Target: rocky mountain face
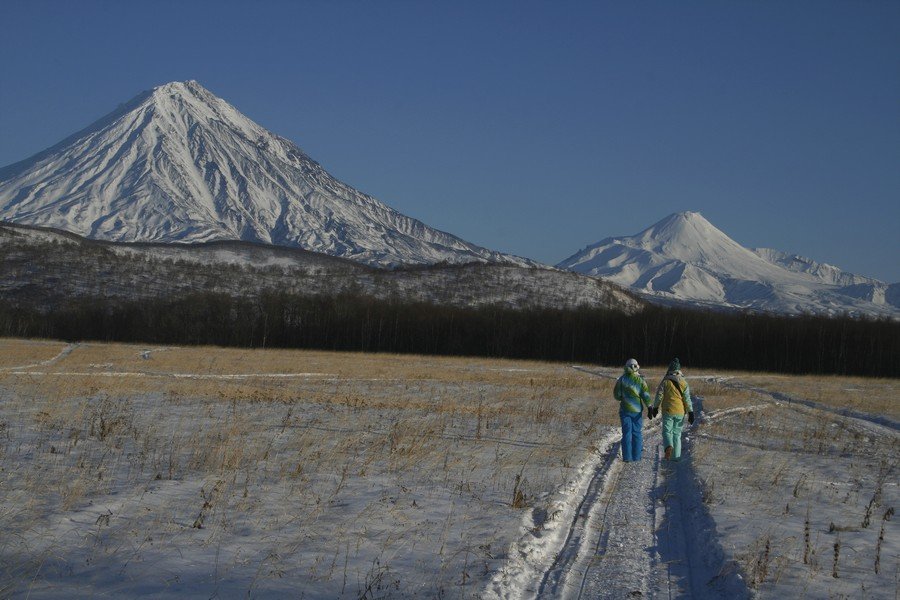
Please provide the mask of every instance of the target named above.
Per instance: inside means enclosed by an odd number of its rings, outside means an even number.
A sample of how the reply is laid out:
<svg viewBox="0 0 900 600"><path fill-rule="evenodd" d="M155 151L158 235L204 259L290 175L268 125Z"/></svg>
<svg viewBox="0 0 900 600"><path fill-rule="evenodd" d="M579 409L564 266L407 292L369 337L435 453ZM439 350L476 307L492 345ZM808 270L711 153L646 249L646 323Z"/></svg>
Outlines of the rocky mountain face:
<svg viewBox="0 0 900 600"><path fill-rule="evenodd" d="M186 243L220 240L241 240L305 249L376 265L489 262L534 266L535 262L485 249L409 217L335 179L293 143L264 129L194 81L169 83L143 93L100 120L49 149L19 163L0 169L0 220L59 229L102 241Z"/></svg>
<svg viewBox="0 0 900 600"><path fill-rule="evenodd" d="M658 301L720 306L792 314L811 312L821 314L859 314L900 317L900 286L845 272L833 266L818 263L810 259L769 249L751 250L740 245L696 212L681 212L669 216L634 236L607 238L580 251L560 263L556 267L607 279Z"/></svg>

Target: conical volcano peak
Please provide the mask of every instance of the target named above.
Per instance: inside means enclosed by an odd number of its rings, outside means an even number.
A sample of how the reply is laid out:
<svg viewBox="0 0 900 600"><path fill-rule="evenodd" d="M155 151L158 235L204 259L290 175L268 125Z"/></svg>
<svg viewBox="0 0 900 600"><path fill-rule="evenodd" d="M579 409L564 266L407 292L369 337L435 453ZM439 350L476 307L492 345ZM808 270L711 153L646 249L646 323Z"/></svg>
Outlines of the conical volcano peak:
<svg viewBox="0 0 900 600"><path fill-rule="evenodd" d="M195 80L188 80L186 81L175 81L160 85L153 88L152 93L160 95L185 95L187 94L195 96L215 96Z"/></svg>
<svg viewBox="0 0 900 600"><path fill-rule="evenodd" d="M680 211L670 215L661 220L660 223L681 220L691 222L689 221L699 220L704 222L708 222L702 215L702 214L696 211Z"/></svg>
<svg viewBox="0 0 900 600"><path fill-rule="evenodd" d="M215 240L246 240L313 250L377 265L448 262L501 262L525 265L533 262L479 247L401 214L381 202L338 181L290 141L271 133L194 80L169 82L142 93L87 128L30 158L0 170L0 220L61 229L93 238L116 241L169 242L201 242Z"/></svg>
<svg viewBox="0 0 900 600"><path fill-rule="evenodd" d="M688 262L717 262L727 256L742 255L749 252L703 217L700 213L687 211L672 214L632 238L632 243L648 251L664 254Z"/></svg>
<svg viewBox="0 0 900 600"><path fill-rule="evenodd" d="M660 240L680 238L708 237L710 234L720 236L727 237L698 212L688 211L674 213L661 220L643 232L638 236Z"/></svg>
<svg viewBox="0 0 900 600"><path fill-rule="evenodd" d="M700 212L692 211L683 211L671 215L672 219L695 227L716 229Z"/></svg>
<svg viewBox="0 0 900 600"><path fill-rule="evenodd" d="M149 94L152 103L161 107L170 107L176 110L192 109L215 112L226 111L237 113L236 109L201 85L195 80L180 82L171 82L154 88Z"/></svg>

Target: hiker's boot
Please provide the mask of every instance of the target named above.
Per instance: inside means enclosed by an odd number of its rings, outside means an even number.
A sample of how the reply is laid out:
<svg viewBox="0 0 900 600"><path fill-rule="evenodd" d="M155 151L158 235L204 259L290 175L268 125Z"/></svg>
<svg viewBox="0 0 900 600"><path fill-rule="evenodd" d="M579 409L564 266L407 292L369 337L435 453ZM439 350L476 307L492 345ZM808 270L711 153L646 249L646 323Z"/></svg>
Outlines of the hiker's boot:
<svg viewBox="0 0 900 600"><path fill-rule="evenodd" d="M673 447L671 446L667 446L664 452L665 460L671 460L672 453L673 451Z"/></svg>

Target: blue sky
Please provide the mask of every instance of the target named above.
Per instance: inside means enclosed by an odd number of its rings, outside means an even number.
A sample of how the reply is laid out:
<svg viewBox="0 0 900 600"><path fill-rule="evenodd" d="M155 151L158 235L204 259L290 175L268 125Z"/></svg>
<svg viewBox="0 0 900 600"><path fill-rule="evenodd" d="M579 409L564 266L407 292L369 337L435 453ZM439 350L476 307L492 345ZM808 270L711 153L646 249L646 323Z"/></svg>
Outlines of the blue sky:
<svg viewBox="0 0 900 600"><path fill-rule="evenodd" d="M694 209L741 244L791 251L862 274L898 283L900 274L900 1L859 1L499 2L185 1L4 1L0 6L0 166L19 161L55 143L144 90L169 81L194 79L270 130L296 142L336 177L409 215L481 245L553 263L604 237L634 234L673 212Z"/></svg>

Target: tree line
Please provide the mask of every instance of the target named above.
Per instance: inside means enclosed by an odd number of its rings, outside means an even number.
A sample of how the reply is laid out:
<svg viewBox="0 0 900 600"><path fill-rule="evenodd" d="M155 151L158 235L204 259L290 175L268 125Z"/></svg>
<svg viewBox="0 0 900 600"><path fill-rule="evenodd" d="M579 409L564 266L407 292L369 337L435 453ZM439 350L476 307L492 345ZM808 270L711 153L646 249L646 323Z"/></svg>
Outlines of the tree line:
<svg viewBox="0 0 900 600"><path fill-rule="evenodd" d="M196 293L181 298L132 301L95 299L74 301L46 313L0 300L0 336L165 344L318 349L354 351L476 356L615 364L633 356L643 364L666 364L674 355L692 367L796 373L900 377L900 322L887 319L753 314L651 306L633 315L602 309L516 309L498 306L462 308L415 302L379 300L353 293L321 298L268 292L250 300L216 293Z"/></svg>

